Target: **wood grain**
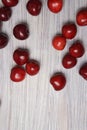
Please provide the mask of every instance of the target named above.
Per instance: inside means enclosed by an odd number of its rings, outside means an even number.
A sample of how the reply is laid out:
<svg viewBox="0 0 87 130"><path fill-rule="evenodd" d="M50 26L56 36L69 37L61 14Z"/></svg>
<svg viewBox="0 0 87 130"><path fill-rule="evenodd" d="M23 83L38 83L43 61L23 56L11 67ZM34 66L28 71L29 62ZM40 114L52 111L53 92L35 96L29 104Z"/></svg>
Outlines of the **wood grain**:
<svg viewBox="0 0 87 130"><path fill-rule="evenodd" d="M11 19L7 22L3 22L3 26L2 31L7 33L10 37L8 46L0 51L0 95L1 102L0 113L0 130L87 130L87 81L84 80L79 76L78 71L83 62L87 61L87 51L84 56L80 59L78 59L78 63L76 67L70 70L66 70L62 67L61 62L63 56L67 51L69 47L74 40L81 39L86 49L87 50L87 27L78 27L78 32L75 38L71 41L67 41L67 45L63 52L59 52L55 51L52 47L51 42L54 35L58 33L61 33L61 29L63 24L68 21L75 21L76 14L79 8L87 7L87 0L65 0L63 9L60 13L55 15L48 10L47 5L47 0L42 0L43 6L42 10L39 16L35 17L31 16L27 11L25 7L28 0L20 0L18 5L12 9L13 13ZM12 57L13 51L19 47L29 48L30 53L30 57L36 59L40 62L41 66L40 73L33 77L27 75L25 80L20 83L15 83L10 80L10 70L15 64ZM54 91L49 82L50 77L53 73L62 71L66 75L67 79L67 85L62 91L58 92ZM14 26L20 22L27 22L29 26L30 32L30 37L25 41L20 41L14 38L12 31ZM0 5L2 6L1 0Z"/></svg>

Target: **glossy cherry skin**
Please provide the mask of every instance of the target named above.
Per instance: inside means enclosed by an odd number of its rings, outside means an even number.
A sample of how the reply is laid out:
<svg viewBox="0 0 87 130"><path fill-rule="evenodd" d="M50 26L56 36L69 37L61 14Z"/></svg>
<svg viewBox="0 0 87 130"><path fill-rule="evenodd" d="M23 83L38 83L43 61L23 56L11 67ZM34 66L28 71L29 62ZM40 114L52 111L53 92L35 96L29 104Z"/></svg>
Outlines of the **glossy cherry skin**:
<svg viewBox="0 0 87 130"><path fill-rule="evenodd" d="M2 0L2 1L5 6L12 7L17 5L19 0Z"/></svg>
<svg viewBox="0 0 87 130"><path fill-rule="evenodd" d="M83 64L79 71L79 73L86 81L87 79L87 63L86 63L84 64Z"/></svg>
<svg viewBox="0 0 87 130"><path fill-rule="evenodd" d="M63 36L67 39L72 39L76 36L77 30L77 28L75 24L73 23L67 23L69 24L65 24L62 28L62 32Z"/></svg>
<svg viewBox="0 0 87 130"><path fill-rule="evenodd" d="M26 65L26 72L30 75L32 76L37 74L39 72L40 68L39 63L35 60L29 60Z"/></svg>
<svg viewBox="0 0 87 130"><path fill-rule="evenodd" d="M66 84L66 79L64 75L59 73L60 74L55 74L51 77L50 82L53 87L56 91L62 90L65 86Z"/></svg>
<svg viewBox="0 0 87 130"><path fill-rule="evenodd" d="M19 82L25 79L26 72L25 71L22 67L17 66L13 68L12 68L10 76L10 79L15 82Z"/></svg>
<svg viewBox="0 0 87 130"><path fill-rule="evenodd" d="M54 13L57 13L61 11L63 6L63 0L48 0L47 4L50 11Z"/></svg>
<svg viewBox="0 0 87 130"><path fill-rule="evenodd" d="M73 56L77 58L78 58L82 57L85 51L83 46L82 43L81 43L78 41L77 40L74 44L73 43L69 49L69 53Z"/></svg>
<svg viewBox="0 0 87 130"><path fill-rule="evenodd" d="M29 31L27 25L23 24L19 24L15 26L13 30L13 33L15 37L19 40L23 40L27 39L29 35Z"/></svg>
<svg viewBox="0 0 87 130"><path fill-rule="evenodd" d="M27 7L28 12L32 15L35 16L39 15L41 11L42 4L40 0L29 0L26 7Z"/></svg>
<svg viewBox="0 0 87 130"><path fill-rule="evenodd" d="M28 50L19 48L15 50L13 54L13 58L15 62L19 65L25 65L23 64L27 63L28 59L29 59L29 55Z"/></svg>
<svg viewBox="0 0 87 130"><path fill-rule="evenodd" d="M57 35L53 38L52 43L53 47L57 50L63 50L65 48L66 44L66 38L64 36L60 35Z"/></svg>
<svg viewBox="0 0 87 130"><path fill-rule="evenodd" d="M72 68L76 65L77 61L77 59L76 58L72 56L68 53L69 54L67 54L63 57L62 64L64 68L68 69Z"/></svg>
<svg viewBox="0 0 87 130"><path fill-rule="evenodd" d="M2 33L0 33L0 49L1 49L7 46L8 42L8 36L6 34Z"/></svg>
<svg viewBox="0 0 87 130"><path fill-rule="evenodd" d="M78 12L76 18L77 24L81 26L87 26L87 10L82 10Z"/></svg>
<svg viewBox="0 0 87 130"><path fill-rule="evenodd" d="M0 21L8 21L10 19L12 12L10 8L8 7L1 7L0 10Z"/></svg>

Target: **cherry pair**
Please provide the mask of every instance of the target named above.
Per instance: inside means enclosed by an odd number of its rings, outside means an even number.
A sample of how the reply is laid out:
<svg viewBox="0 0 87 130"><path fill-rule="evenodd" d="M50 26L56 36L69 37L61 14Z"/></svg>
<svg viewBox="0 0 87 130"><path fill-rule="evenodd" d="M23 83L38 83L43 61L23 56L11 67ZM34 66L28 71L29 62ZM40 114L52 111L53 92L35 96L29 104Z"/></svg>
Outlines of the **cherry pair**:
<svg viewBox="0 0 87 130"><path fill-rule="evenodd" d="M12 11L10 7L13 7L17 5L19 1L17 0L2 0L2 2L4 5L4 7L1 7L0 10L0 21L8 21L10 18L12 14Z"/></svg>
<svg viewBox="0 0 87 130"><path fill-rule="evenodd" d="M50 11L54 13L57 13L61 11L63 6L63 0L48 0L47 4ZM86 9L82 9L77 13L76 17L76 21L78 25L82 26L86 26L87 24L87 9L85 8Z"/></svg>
<svg viewBox="0 0 87 130"><path fill-rule="evenodd" d="M16 38L20 40L24 40L28 38L29 34L29 30L27 25L23 23L19 23L21 24L16 25L13 30L13 33ZM9 38L8 37L6 34L2 33L0 33L0 49L4 48L4 46L5 48L8 43Z"/></svg>
<svg viewBox="0 0 87 130"><path fill-rule="evenodd" d="M32 15L35 16L39 15L41 11L42 5L41 1L39 0L29 0L26 7L27 7L28 12ZM63 0L48 0L47 5L50 11L54 13L57 13L61 11L63 6Z"/></svg>
<svg viewBox="0 0 87 130"><path fill-rule="evenodd" d="M10 18L11 14L11 12L10 8L6 7L1 7L0 10L0 23L1 21L0 26L0 30L2 30L2 21L6 21ZM6 34L2 32L0 32L0 49L1 49L7 46L8 42L8 38L7 34Z"/></svg>
<svg viewBox="0 0 87 130"><path fill-rule="evenodd" d="M4 21L8 21L11 16L11 9L8 7L1 7L0 10L0 21L3 22ZM1 49L7 46L9 38L8 40L8 38L7 34L6 34L2 32L0 32L0 49ZM2 23L1 23L0 28L1 31L2 29Z"/></svg>
<svg viewBox="0 0 87 130"><path fill-rule="evenodd" d="M82 43L83 42L77 41L74 43L73 43L69 49L69 53L68 53L63 57L62 64L64 68L69 69L75 66L77 62L77 59L75 58L79 58L82 57L85 51Z"/></svg>
<svg viewBox="0 0 87 130"><path fill-rule="evenodd" d="M72 40L70 39L72 39L76 36L77 30L77 28L75 24L73 23L66 23L62 28L62 34L61 35L57 35L53 38L52 43L53 47L57 50L63 50L65 48L66 44L66 39Z"/></svg>
<svg viewBox="0 0 87 130"><path fill-rule="evenodd" d="M29 57L29 53L28 50L19 48L15 50L13 54L13 58L17 65L18 66L13 67L11 71L10 77L12 81L17 82L19 82L25 79L26 73L27 71L27 75L28 74L32 76L35 75L39 72L40 66L38 62L39 61L33 60L32 61ZM23 68L23 65L25 65L25 68Z"/></svg>
<svg viewBox="0 0 87 130"><path fill-rule="evenodd" d="M63 0L48 0L47 4L50 11L54 13L57 13L61 11L63 6ZM82 9L77 13L76 18L77 24L81 26L86 26L87 24L87 9Z"/></svg>
<svg viewBox="0 0 87 130"><path fill-rule="evenodd" d="M31 15L35 16L39 15L39 14L41 10L42 4L40 0L29 0L27 3L26 7L28 11ZM8 14L9 17L10 15L8 12L12 13L11 12L11 11L9 7L13 7L17 5L19 1L20 0L2 0L3 3L6 7L7 8L3 10L8 10L6 12L6 13L4 13L5 17L7 17L6 14ZM6 11L2 11L4 12ZM6 19L7 21L7 18Z"/></svg>
<svg viewBox="0 0 87 130"><path fill-rule="evenodd" d="M26 24L22 23L17 25L16 25L13 30L13 33L16 38L20 40L24 40L28 38L29 34L28 26ZM6 34L2 33L0 33L0 49L4 48L7 44L8 42L8 36Z"/></svg>

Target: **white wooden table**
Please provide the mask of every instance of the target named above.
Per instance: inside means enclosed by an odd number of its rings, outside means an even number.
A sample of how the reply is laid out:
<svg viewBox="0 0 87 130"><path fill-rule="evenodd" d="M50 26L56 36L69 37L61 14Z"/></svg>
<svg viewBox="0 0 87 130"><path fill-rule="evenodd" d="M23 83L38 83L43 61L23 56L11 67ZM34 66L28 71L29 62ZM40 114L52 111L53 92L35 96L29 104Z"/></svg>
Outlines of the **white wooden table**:
<svg viewBox="0 0 87 130"><path fill-rule="evenodd" d="M59 14L54 14L49 11L47 7L47 0L42 0L43 4L42 10L39 16L35 17L29 15L26 9L26 4L28 0L20 0L19 4L13 8L13 14L11 18L8 22L4 22L2 31L7 33L10 38L8 46L0 51L0 97L1 101L0 114L0 130L87 130L87 82L79 76L78 72L81 65L85 62L87 62L87 51L85 54L82 58L78 59L78 62L77 66L70 70L67 70L62 67L61 62L62 58L67 51L69 47L73 42L73 41L78 39L83 41L84 45L87 50L87 27L78 27L78 32L76 36L72 41L68 40L66 48L61 52L56 51L52 46L51 43L53 36L58 33L61 33L61 29L64 23L68 21L75 21L76 15L78 9L83 7L87 7L87 0L64 0L64 6L62 10ZM33 77L27 75L25 80L19 83L15 83L10 80L10 70L15 64L12 57L14 50L19 47L28 48L30 52L30 57L40 61L41 67L39 74ZM66 86L62 91L58 92L54 91L52 87L49 82L50 77L52 76L54 72L58 72L63 71L67 78L67 82ZM30 37L25 41L20 41L14 38L13 33L12 35L13 28L16 24L21 22L27 22L29 26L30 32ZM0 5L2 5L1 0Z"/></svg>

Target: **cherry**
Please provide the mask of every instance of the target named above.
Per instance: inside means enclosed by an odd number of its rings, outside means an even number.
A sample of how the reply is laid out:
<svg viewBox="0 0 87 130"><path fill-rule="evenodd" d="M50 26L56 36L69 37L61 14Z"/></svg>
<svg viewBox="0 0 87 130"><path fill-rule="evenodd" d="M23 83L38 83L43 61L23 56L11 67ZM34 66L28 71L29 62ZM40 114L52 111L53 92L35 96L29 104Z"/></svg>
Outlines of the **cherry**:
<svg viewBox="0 0 87 130"><path fill-rule="evenodd" d="M29 34L29 32L28 28L26 24L19 24L15 26L13 30L13 33L16 38L20 40L24 40L28 38Z"/></svg>
<svg viewBox="0 0 87 130"><path fill-rule="evenodd" d="M59 73L57 74L55 74L51 77L50 82L53 87L56 91L62 90L65 86L66 84L66 79L64 75Z"/></svg>
<svg viewBox="0 0 87 130"><path fill-rule="evenodd" d="M67 39L73 39L75 36L77 32L77 28L75 24L73 23L69 23L65 24L62 28L62 33L65 37Z"/></svg>
<svg viewBox="0 0 87 130"><path fill-rule="evenodd" d="M82 57L84 53L84 51L85 51L83 46L82 43L81 43L78 41L77 41L73 44L72 45L69 49L69 53L73 56L77 58Z"/></svg>
<svg viewBox="0 0 87 130"><path fill-rule="evenodd" d="M79 71L79 73L86 81L87 79L87 63L86 63L84 64L83 64Z"/></svg>
<svg viewBox="0 0 87 130"><path fill-rule="evenodd" d="M12 12L10 8L8 7L1 7L0 10L0 21L8 21L10 19Z"/></svg>
<svg viewBox="0 0 87 130"><path fill-rule="evenodd" d="M18 0L2 0L2 1L5 6L12 7L17 5L18 4Z"/></svg>
<svg viewBox="0 0 87 130"><path fill-rule="evenodd" d="M0 33L0 49L5 48L3 47L7 46L8 42L8 36L6 34L2 33Z"/></svg>
<svg viewBox="0 0 87 130"><path fill-rule="evenodd" d="M37 74L38 73L40 68L39 63L35 60L29 60L26 65L26 72L30 75L32 76Z"/></svg>
<svg viewBox="0 0 87 130"><path fill-rule="evenodd" d="M36 16L40 14L41 10L42 4L40 0L29 0L26 7L28 11L31 15Z"/></svg>
<svg viewBox="0 0 87 130"><path fill-rule="evenodd" d="M66 38L64 36L60 35L56 35L53 39L52 43L53 47L57 50L63 50L65 48L66 42Z"/></svg>
<svg viewBox="0 0 87 130"><path fill-rule="evenodd" d="M21 67L17 66L13 68L12 68L10 76L11 80L15 82L19 82L23 80L24 80L26 73L24 69Z"/></svg>
<svg viewBox="0 0 87 130"><path fill-rule="evenodd" d="M63 4L63 0L48 0L48 4L47 2L48 7L51 12L56 13L60 12L62 9Z"/></svg>
<svg viewBox="0 0 87 130"><path fill-rule="evenodd" d="M81 10L77 13L76 18L77 24L81 26L87 26L87 10Z"/></svg>
<svg viewBox="0 0 87 130"><path fill-rule="evenodd" d="M13 58L15 62L19 65L23 65L28 61L29 57L29 55L28 50L19 48L15 50L13 54Z"/></svg>
<svg viewBox="0 0 87 130"><path fill-rule="evenodd" d="M64 68L69 69L75 66L77 62L76 58L72 56L68 53L69 54L67 54L63 57L62 64Z"/></svg>

